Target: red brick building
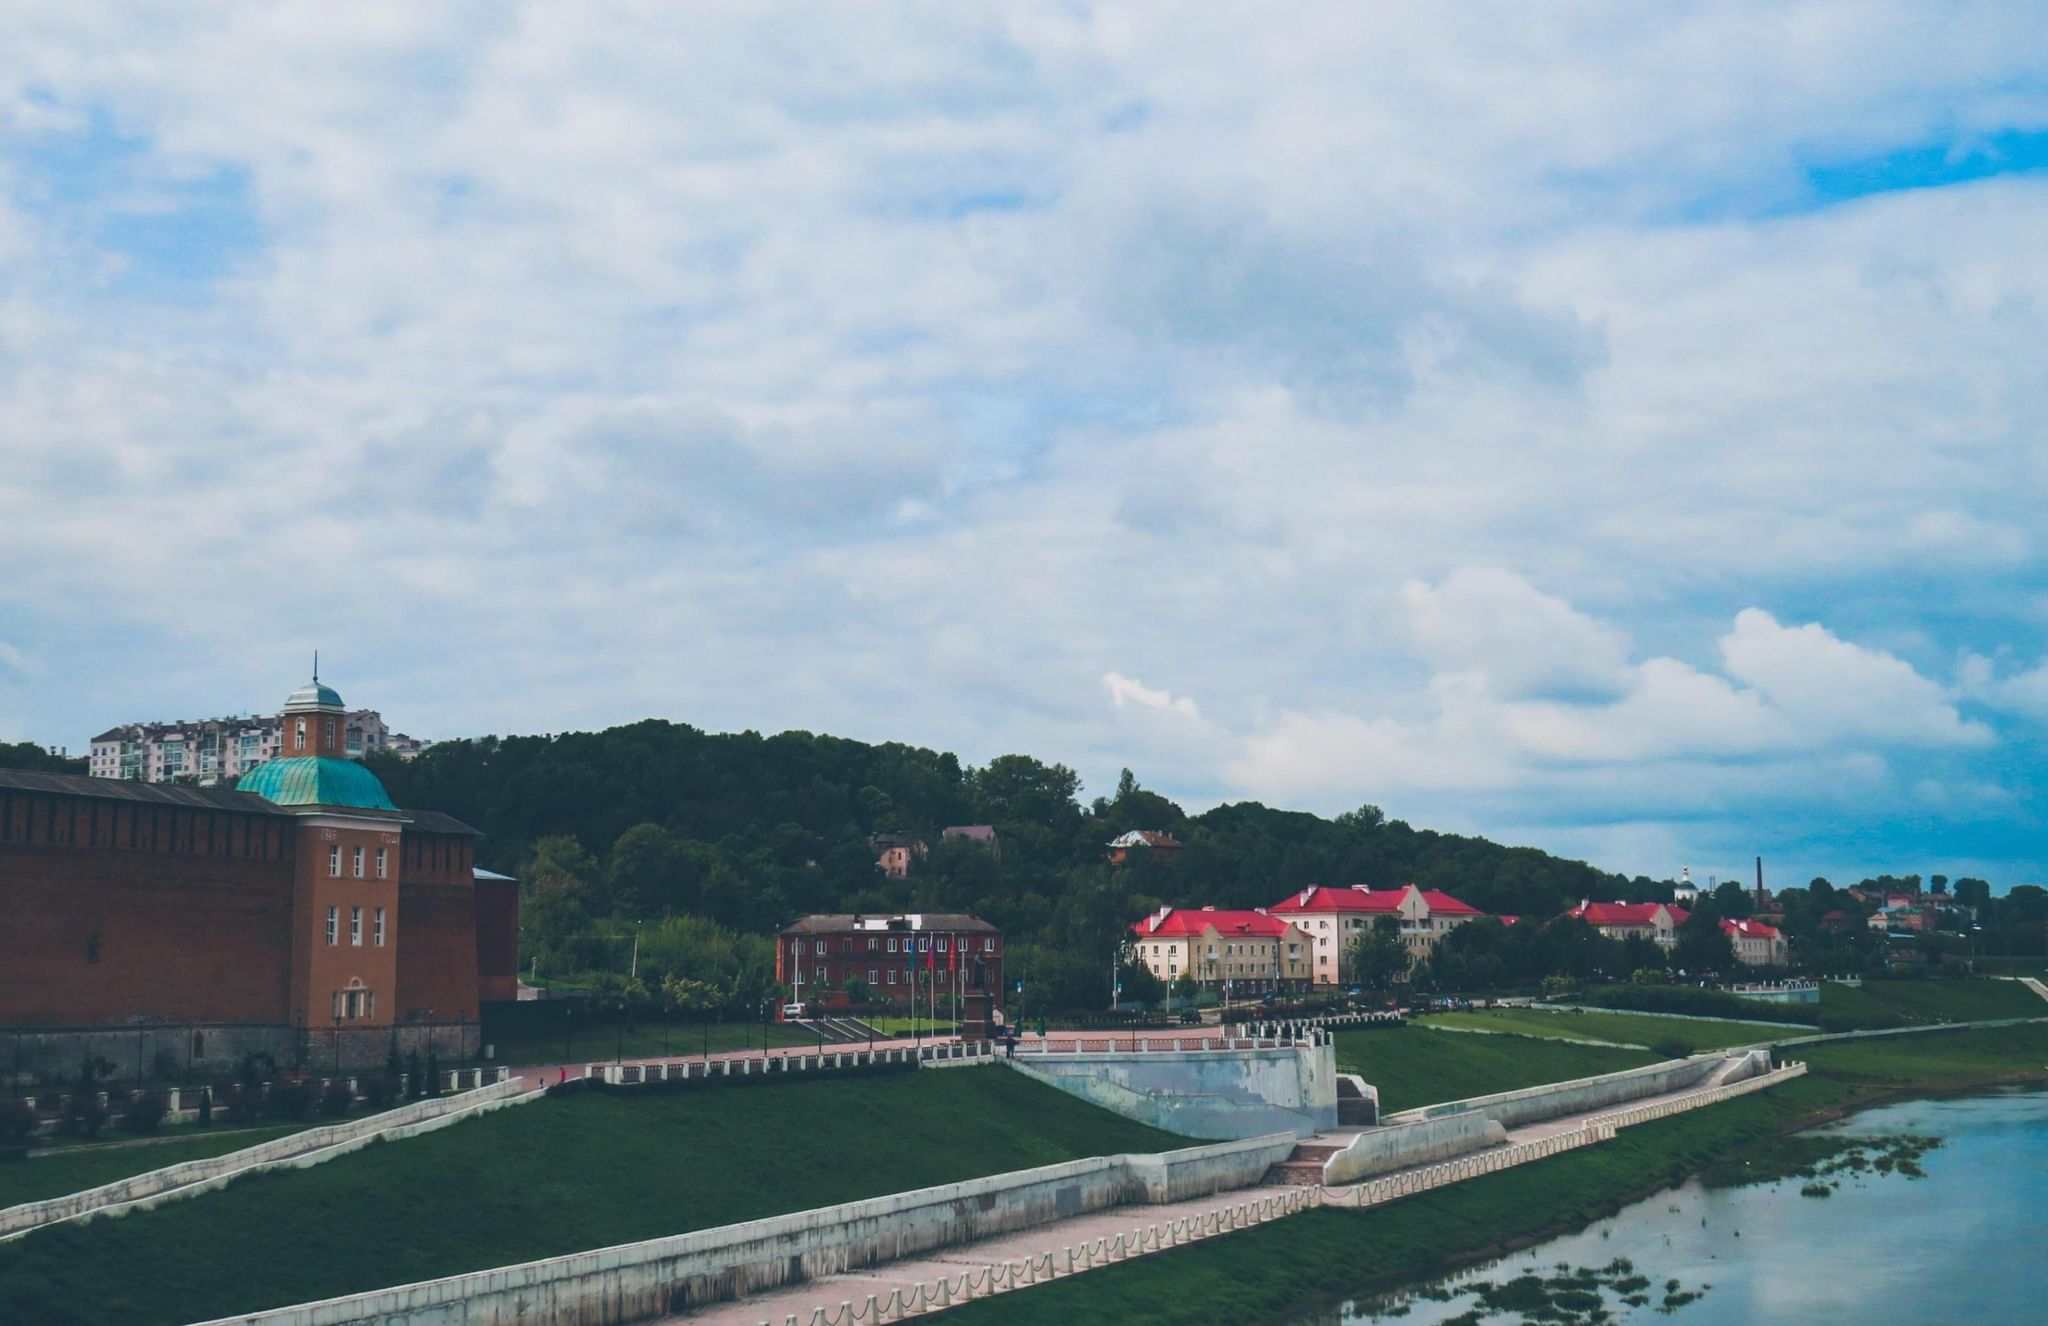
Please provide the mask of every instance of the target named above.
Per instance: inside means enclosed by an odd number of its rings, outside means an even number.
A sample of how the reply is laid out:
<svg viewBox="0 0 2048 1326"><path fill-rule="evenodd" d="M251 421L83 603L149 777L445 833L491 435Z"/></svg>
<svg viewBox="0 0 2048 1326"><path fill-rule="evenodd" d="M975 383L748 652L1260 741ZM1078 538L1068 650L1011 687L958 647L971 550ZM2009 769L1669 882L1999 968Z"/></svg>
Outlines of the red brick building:
<svg viewBox="0 0 2048 1326"><path fill-rule="evenodd" d="M252 770L234 791L0 770L0 1027L11 1029L176 1023L267 1025L296 1032L357 1030L409 1024L475 1024L482 1002L516 996L517 883L474 875L475 830L442 813L397 809L374 774L343 756L347 712L336 692L316 681L291 695L282 716L281 756Z"/></svg>
<svg viewBox="0 0 2048 1326"><path fill-rule="evenodd" d="M1001 933L992 924L969 914L895 914L891 915L823 914L802 917L778 933L775 976L780 988L793 1000L811 1000L823 991L844 989L849 978L865 981L878 1000L907 1003L913 990L921 995L934 984L942 990L985 990L1001 1002L1004 947Z"/></svg>

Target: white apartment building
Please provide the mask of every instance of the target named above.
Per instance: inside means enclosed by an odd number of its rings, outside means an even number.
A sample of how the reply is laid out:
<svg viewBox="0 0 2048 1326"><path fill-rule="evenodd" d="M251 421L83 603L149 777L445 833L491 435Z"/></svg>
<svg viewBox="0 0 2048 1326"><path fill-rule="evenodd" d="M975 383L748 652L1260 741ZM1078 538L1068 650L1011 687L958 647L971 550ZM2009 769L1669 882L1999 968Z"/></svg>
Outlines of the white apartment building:
<svg viewBox="0 0 2048 1326"><path fill-rule="evenodd" d="M276 714L199 720L124 724L97 735L91 743L88 770L92 776L152 782L191 779L206 787L239 777L279 754L281 723ZM346 754L354 759L379 750L411 759L424 744L404 734L392 732L376 710L348 711L345 722Z"/></svg>

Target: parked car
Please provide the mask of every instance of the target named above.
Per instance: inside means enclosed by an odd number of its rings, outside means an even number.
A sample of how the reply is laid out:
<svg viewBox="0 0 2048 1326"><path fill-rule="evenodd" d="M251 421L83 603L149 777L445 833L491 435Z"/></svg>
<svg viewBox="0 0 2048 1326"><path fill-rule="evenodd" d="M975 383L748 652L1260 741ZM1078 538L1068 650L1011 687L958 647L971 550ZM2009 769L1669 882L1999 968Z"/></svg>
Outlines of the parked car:
<svg viewBox="0 0 2048 1326"><path fill-rule="evenodd" d="M783 1005L781 1015L784 1020L792 1020L805 1018L806 1012L806 1004L799 1002L794 1002Z"/></svg>

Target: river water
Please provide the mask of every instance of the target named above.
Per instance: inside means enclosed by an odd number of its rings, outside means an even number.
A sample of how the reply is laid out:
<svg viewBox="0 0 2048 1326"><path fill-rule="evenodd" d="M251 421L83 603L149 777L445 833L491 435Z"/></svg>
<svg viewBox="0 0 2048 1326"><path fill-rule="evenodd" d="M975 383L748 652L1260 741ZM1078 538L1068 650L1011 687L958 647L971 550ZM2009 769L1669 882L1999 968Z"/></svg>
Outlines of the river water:
<svg viewBox="0 0 2048 1326"><path fill-rule="evenodd" d="M1871 1137L1907 1133L1938 1136L1943 1143L1920 1159L1926 1178L1910 1180L1899 1173L1845 1177L1827 1198L1802 1196L1799 1178L1713 1190L1694 1180L1629 1206L1613 1217L1511 1256L1385 1298L1356 1300L1291 1320L1288 1326L1435 1326L1447 1322L1519 1323L1525 1319L1513 1309L1489 1313L1464 1286L1504 1282L1525 1274L1553 1277L1559 1263L1599 1268L1625 1257L1654 1285L1648 1305L1627 1307L1612 1289L1601 1292L1617 1322L1672 1322L1692 1326L1879 1326L2048 1323L2048 1091L2013 1091L1965 1098L1907 1102L1867 1111L1816 1133ZM1701 1295L1667 1314L1657 1311L1669 1279Z"/></svg>

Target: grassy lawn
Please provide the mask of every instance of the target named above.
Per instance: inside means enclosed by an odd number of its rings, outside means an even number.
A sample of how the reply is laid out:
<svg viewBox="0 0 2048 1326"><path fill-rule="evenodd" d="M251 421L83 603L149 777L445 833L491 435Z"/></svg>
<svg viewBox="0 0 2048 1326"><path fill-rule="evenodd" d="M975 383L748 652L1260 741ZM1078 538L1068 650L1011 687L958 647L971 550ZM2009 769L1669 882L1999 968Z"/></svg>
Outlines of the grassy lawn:
<svg viewBox="0 0 2048 1326"><path fill-rule="evenodd" d="M630 1030L610 1025L578 1026L573 1039L560 1035L509 1038L500 1036L495 1042L496 1063L508 1065L610 1062L616 1057L631 1059L662 1057L682 1058L704 1053L707 1040L711 1054L761 1048L764 1041L771 1048L817 1046L817 1036L775 1023L660 1024L644 1022Z"/></svg>
<svg viewBox="0 0 2048 1326"><path fill-rule="evenodd" d="M2017 981L1971 979L1951 980L1870 981L1858 988L1827 981L1821 987L1821 1010L1826 1013L1847 1015L1874 1026L1956 1021L1977 1021L2048 1016L2048 1002Z"/></svg>
<svg viewBox="0 0 2048 1326"><path fill-rule="evenodd" d="M1341 1032L1335 1037L1339 1071L1356 1073L1378 1088L1383 1112L1396 1112L1420 1106L1614 1071L1659 1061L1652 1052L1590 1046L1526 1037L1458 1035L1410 1027Z"/></svg>
<svg viewBox="0 0 2048 1326"><path fill-rule="evenodd" d="M2048 1074L2048 1026L1932 1035L1814 1048L1811 1075L1722 1105L1624 1130L1612 1141L1363 1212L1317 1210L1241 1233L952 1310L947 1316L962 1326L1067 1326L1074 1322L1114 1321L1123 1326L1225 1326L1283 1319L1344 1296L1388 1289L1435 1273L1452 1257L1500 1250L1504 1241L1586 1224L1631 1199L1809 1121L1817 1112L1842 1109L1884 1091L1952 1088Z"/></svg>
<svg viewBox="0 0 2048 1326"><path fill-rule="evenodd" d="M257 1128L182 1128L165 1132L176 1140L121 1146L71 1146L45 1151L24 1162L0 1166L0 1208L61 1196L186 1161L202 1159L250 1146L302 1129L347 1120L317 1120ZM116 1140L119 1135L107 1134L102 1141Z"/></svg>
<svg viewBox="0 0 2048 1326"><path fill-rule="evenodd" d="M379 1146L311 1169L258 1176L200 1198L116 1219L47 1229L0 1247L0 1299L9 1321L167 1323L193 1321L465 1272L1098 1154L1177 1148L1188 1141L1123 1119L1013 1072L990 1068L789 1082L672 1093L579 1093L512 1108L399 1143Z"/></svg>
<svg viewBox="0 0 2048 1326"><path fill-rule="evenodd" d="M1650 1016L1616 1012L1567 1013L1521 1008L1510 1008L1428 1015L1423 1021L1438 1025L1517 1033L1530 1036L1580 1039L1650 1046L1666 1041L1682 1043L1686 1052L1760 1042L1783 1034L1780 1028Z"/></svg>

